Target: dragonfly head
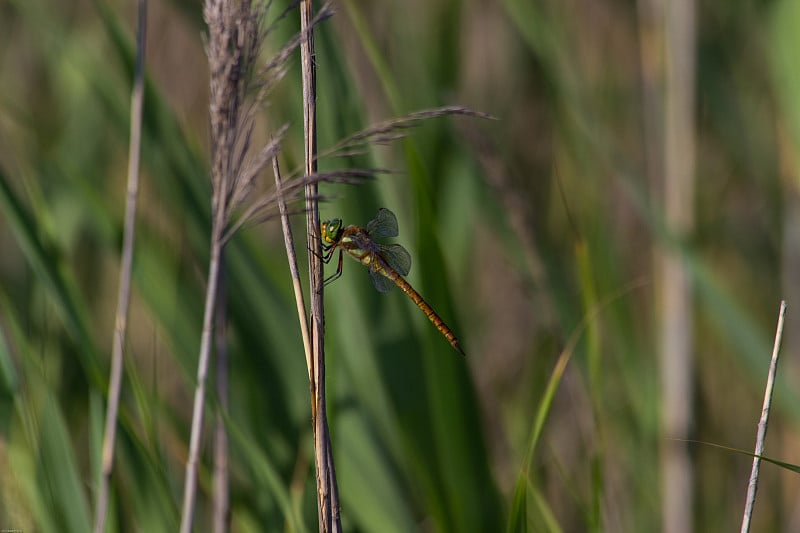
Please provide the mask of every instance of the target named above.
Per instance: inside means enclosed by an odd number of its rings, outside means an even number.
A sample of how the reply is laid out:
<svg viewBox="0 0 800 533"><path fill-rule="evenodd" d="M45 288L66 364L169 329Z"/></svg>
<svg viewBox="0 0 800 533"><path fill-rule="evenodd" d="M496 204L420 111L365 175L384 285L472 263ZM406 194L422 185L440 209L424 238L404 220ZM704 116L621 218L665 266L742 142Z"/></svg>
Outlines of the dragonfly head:
<svg viewBox="0 0 800 533"><path fill-rule="evenodd" d="M342 231L342 220L337 218L326 221L321 224L321 238L325 244L334 244L340 239Z"/></svg>

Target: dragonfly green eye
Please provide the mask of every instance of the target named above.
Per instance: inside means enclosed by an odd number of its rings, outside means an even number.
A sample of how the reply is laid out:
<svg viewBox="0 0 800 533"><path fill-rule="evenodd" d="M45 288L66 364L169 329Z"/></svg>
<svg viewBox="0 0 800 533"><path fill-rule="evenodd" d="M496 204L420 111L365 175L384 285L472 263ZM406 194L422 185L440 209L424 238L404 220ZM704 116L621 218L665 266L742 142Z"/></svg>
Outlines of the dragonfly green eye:
<svg viewBox="0 0 800 533"><path fill-rule="evenodd" d="M337 241L342 230L342 220L337 218L326 221L321 224L321 237L326 244L331 244Z"/></svg>

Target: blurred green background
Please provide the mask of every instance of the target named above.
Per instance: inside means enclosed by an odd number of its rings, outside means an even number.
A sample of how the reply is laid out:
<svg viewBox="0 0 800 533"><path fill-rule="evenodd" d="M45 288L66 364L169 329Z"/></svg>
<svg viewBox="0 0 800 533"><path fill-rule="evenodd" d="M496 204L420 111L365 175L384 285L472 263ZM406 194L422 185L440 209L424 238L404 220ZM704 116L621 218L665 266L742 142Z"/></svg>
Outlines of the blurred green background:
<svg viewBox="0 0 800 533"><path fill-rule="evenodd" d="M366 165L394 170L365 186L323 186L322 217L363 225L383 206L397 213L401 242L413 255L410 281L458 335L468 356L462 359L398 290L382 296L373 289L364 268L346 259L343 278L326 288L327 400L346 531L654 531L661 527L659 324L657 249L667 243L658 173L648 151L647 116L664 95L651 89L642 1L551 0L366 2L342 1L316 34L320 150L375 122L426 108L461 103L498 119L445 118L427 121L396 144L350 160L322 161L322 168ZM31 531L89 531L98 470L121 244L135 15L133 2L15 0L0 2L0 527ZM798 464L797 346L800 257L800 1L717 0L696 5L694 228L681 248L694 286L692 440L752 449L779 302L784 297L789 305L780 375L766 455ZM207 267L209 218L207 70L200 2L149 2L148 74L133 293L109 531L177 530ZM236 532L317 530L308 382L279 222L273 220L239 233L227 248L230 328L232 529ZM749 457L693 444L693 523L699 532L738 528L750 466ZM295 57L287 76L269 100L258 137L291 123L280 164L288 171L302 164L302 117L299 58ZM800 524L796 475L766 464L763 468L753 530L796 531ZM210 521L211 439L206 440L196 527L203 532ZM263 58L276 52L299 28L294 9L268 35ZM554 396L544 391L569 338L579 339ZM298 252L305 257L305 220L294 217ZM537 412L548 415L528 462ZM273 22L286 6L277 0L267 17Z"/></svg>

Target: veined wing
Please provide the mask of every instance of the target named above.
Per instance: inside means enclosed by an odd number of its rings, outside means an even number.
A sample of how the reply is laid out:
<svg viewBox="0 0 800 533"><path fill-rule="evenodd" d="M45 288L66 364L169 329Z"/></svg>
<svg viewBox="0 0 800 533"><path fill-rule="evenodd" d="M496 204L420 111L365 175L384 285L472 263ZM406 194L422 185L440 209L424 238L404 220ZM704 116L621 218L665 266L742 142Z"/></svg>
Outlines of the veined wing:
<svg viewBox="0 0 800 533"><path fill-rule="evenodd" d="M407 275L410 269L411 258L407 251L400 245L395 244L393 245L381 245L379 253L371 253L367 264L373 284L378 291L384 293L389 291L393 286L397 284L397 278ZM390 269L395 271L390 273Z"/></svg>
<svg viewBox="0 0 800 533"><path fill-rule="evenodd" d="M377 213L374 219L367 223L366 230L372 238L390 238L399 236L397 221L395 215L389 210L385 208L380 208Z"/></svg>
<svg viewBox="0 0 800 533"><path fill-rule="evenodd" d="M396 284L382 273L383 271L378 268L369 267L369 272L372 282L374 286L379 292L384 293L389 292Z"/></svg>
<svg viewBox="0 0 800 533"><path fill-rule="evenodd" d="M411 266L411 257L407 250L402 246L398 244L391 244L389 245L380 245L380 252L390 267L397 271L400 275L405 276L409 274Z"/></svg>

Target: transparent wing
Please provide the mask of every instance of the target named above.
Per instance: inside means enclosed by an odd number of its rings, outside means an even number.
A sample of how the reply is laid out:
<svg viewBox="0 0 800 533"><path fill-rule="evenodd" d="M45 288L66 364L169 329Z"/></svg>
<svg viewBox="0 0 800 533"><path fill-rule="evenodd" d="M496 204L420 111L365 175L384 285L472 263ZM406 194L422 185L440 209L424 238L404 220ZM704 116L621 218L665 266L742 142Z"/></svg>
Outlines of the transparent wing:
<svg viewBox="0 0 800 533"><path fill-rule="evenodd" d="M379 292L384 293L390 291L395 284L390 280L378 271L370 268L369 273L372 280L374 286Z"/></svg>
<svg viewBox="0 0 800 533"><path fill-rule="evenodd" d="M411 257L407 250L399 244L391 244L389 245L380 245L381 254L388 264L402 276L408 276L411 266Z"/></svg>
<svg viewBox="0 0 800 533"><path fill-rule="evenodd" d="M399 233L396 217L391 211L385 208L380 208L377 213L374 219L369 222L366 226L366 230L372 238L388 238L397 237Z"/></svg>

